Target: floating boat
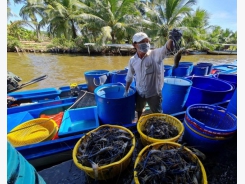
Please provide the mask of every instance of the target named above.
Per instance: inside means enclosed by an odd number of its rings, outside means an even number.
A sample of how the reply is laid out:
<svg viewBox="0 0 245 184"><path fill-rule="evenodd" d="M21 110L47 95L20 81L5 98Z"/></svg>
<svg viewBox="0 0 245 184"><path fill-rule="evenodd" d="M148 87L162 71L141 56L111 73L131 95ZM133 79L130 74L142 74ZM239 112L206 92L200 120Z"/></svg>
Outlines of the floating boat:
<svg viewBox="0 0 245 184"><path fill-rule="evenodd" d="M215 51L208 50L207 52L208 54L219 55L237 55L237 51L229 50L223 51L213 50Z"/></svg>
<svg viewBox="0 0 245 184"><path fill-rule="evenodd" d="M207 53L207 51L202 51L194 50L190 50L186 53L189 55L206 55Z"/></svg>
<svg viewBox="0 0 245 184"><path fill-rule="evenodd" d="M20 152L24 157L27 160L36 168L43 168L53 164L61 162L66 160L71 159L73 149L77 141L87 132L95 128L91 126L91 127L74 134L63 137L56 139L33 144L17 147L16 146L16 150ZM8 115L8 134L12 127L17 125L17 121L15 125L10 125L14 120L19 117L25 117L21 120L19 120L19 125L24 121L31 120L37 118L40 113L40 110L33 110L33 111L10 114L12 115ZM136 122L133 122L129 124L124 124L123 126L129 129L134 133L138 132L137 131ZM183 120L186 111L175 113L170 115L174 116L180 120ZM225 107L229 104L229 100L227 101L213 104ZM11 122L9 119L14 118ZM147 113L147 109L143 115Z"/></svg>
<svg viewBox="0 0 245 184"><path fill-rule="evenodd" d="M63 103L63 101L61 100L68 99L75 100L77 96L73 96L71 93L71 87L69 86L64 86L57 89L55 88L47 88L31 90L22 91L18 92L14 92L8 93L8 97L9 95L17 100L10 105L12 106L8 106L8 113L18 112L22 109L24 110L25 108L18 108L21 106L32 105L38 103L46 103L47 101L47 104L42 104L48 106L52 104L56 101L58 103ZM216 65L212 67L212 71L210 73L211 75L219 73L236 73L237 71L237 65L233 64L223 64L221 65ZM118 77L111 77L111 79L104 83L114 82L115 80L113 79L118 79L122 82L122 77L126 75L126 73L125 72L121 73L123 74L119 73L119 75L114 75L115 76L120 76ZM87 92L89 87L87 83L85 84L78 84L79 89ZM17 108L15 112L15 110L11 110L9 111L10 108ZM113 75L113 73L108 71L109 75ZM121 71L126 71L126 68L125 70L121 70ZM164 69L166 70L165 73L168 69ZM172 73L172 68L171 70Z"/></svg>
<svg viewBox="0 0 245 184"><path fill-rule="evenodd" d="M237 55L237 44L218 44L221 46L219 47L223 49L221 50L222 49L218 50L212 50L214 51L210 50L207 50L208 55L209 54L216 55Z"/></svg>
<svg viewBox="0 0 245 184"><path fill-rule="evenodd" d="M95 101L95 97L93 93L87 91L88 87L87 84L80 84L79 87L84 93L80 96L85 98L71 96L70 86L65 86L58 89L50 88L35 90L30 90L19 92L15 92L8 94L19 99L31 99L31 102L37 102L21 106L12 107L7 109L7 133L9 134L13 128L27 121L39 118L43 115L47 117L51 117L51 115L55 115L60 116L59 112L64 112L62 122L66 122L66 125L60 125L60 131L57 139L21 146L15 148L32 164L36 167L42 167L69 159L71 159L71 153L77 141L87 132L100 125L100 121L98 118L98 110ZM133 120L122 125L136 133L136 122ZM182 111L170 114L177 118L183 119L185 111ZM226 107L230 100L220 102L214 103ZM86 126L84 125L79 128L75 128L76 123L84 123L91 126ZM44 95L50 95L53 99L44 100L47 96ZM103 96L104 89L102 90L98 90ZM90 102L85 100L90 98ZM85 101L80 101L84 99Z"/></svg>

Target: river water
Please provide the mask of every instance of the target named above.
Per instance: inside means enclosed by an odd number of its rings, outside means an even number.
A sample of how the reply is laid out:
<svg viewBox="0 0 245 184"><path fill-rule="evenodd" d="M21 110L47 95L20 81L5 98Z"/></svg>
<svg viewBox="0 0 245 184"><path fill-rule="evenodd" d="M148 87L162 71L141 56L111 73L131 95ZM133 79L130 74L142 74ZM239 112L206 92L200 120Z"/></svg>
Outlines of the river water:
<svg viewBox="0 0 245 184"><path fill-rule="evenodd" d="M36 89L52 87L58 88L62 86L68 86L72 83L77 83L79 84L86 83L84 75L84 72L92 70L109 70L107 71L120 70L125 69L131 56L89 56L62 54L36 53L19 53L7 52L7 70L22 78L22 80L19 84L24 83L36 78L45 75L49 75L46 79L39 82L23 88L18 91L23 91L31 89ZM199 62L210 62L215 65L220 64L230 64L237 59L237 55L189 55L185 56L182 56L181 61L190 61L195 64ZM163 59L164 65L173 65L173 57Z"/></svg>

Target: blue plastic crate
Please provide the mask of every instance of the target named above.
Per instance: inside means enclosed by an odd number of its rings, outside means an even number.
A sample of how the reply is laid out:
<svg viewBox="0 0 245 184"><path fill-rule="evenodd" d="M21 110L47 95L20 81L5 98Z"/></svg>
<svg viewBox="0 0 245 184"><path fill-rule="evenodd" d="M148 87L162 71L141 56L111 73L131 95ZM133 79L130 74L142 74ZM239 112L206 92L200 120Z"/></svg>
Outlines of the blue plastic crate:
<svg viewBox="0 0 245 184"><path fill-rule="evenodd" d="M23 123L30 120L34 118L30 113L25 111L26 112L21 112L8 115L7 118L7 133L8 133L14 128L22 123Z"/></svg>
<svg viewBox="0 0 245 184"><path fill-rule="evenodd" d="M99 126L99 122L97 112L97 106L93 106L89 107L74 109L70 109L66 111L65 112L62 121L59 131L58 136L60 137L64 137L72 135L74 135L82 133L87 132L98 127Z"/></svg>

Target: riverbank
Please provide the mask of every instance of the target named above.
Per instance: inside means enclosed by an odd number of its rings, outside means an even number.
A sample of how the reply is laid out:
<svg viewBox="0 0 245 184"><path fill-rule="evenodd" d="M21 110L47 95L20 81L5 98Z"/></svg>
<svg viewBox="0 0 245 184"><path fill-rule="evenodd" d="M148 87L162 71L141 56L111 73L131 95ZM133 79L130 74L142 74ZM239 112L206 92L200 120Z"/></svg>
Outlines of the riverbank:
<svg viewBox="0 0 245 184"><path fill-rule="evenodd" d="M94 44L90 43L88 43L84 44L84 47L80 48L76 47L72 48L66 48L61 46L53 47L51 46L51 42L46 42L24 41L20 41L21 45L21 47L16 47L13 49L7 49L8 52L12 52L35 53L43 53L72 54L93 55L104 55L108 56L113 55L118 55L125 56L134 54L136 51L131 44L108 44L105 46L101 46L99 47Z"/></svg>

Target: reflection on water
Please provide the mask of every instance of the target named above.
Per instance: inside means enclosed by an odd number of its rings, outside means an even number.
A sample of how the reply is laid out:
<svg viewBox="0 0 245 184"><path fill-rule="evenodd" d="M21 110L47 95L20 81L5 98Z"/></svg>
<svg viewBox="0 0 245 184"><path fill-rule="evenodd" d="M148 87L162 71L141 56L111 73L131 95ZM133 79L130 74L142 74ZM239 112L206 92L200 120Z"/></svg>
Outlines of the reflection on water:
<svg viewBox="0 0 245 184"><path fill-rule="evenodd" d="M85 82L84 72L92 70L109 70L109 71L125 69L131 56L91 56L71 55L65 54L23 53L7 53L7 70L12 72L22 78L21 84L43 75L48 75L48 77L44 80L26 87L18 91L22 91L30 89L37 89L41 88L54 87L58 88L62 86L68 86L72 83L76 83L80 84ZM190 55L186 56L182 56L181 61L190 61L194 63L201 62L211 62L215 65L220 64L231 63L237 59L237 55ZM168 58L164 59L164 64L169 65L173 65L173 57Z"/></svg>

